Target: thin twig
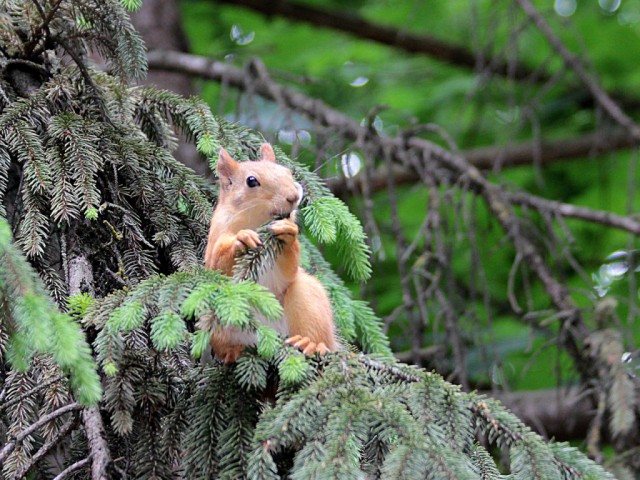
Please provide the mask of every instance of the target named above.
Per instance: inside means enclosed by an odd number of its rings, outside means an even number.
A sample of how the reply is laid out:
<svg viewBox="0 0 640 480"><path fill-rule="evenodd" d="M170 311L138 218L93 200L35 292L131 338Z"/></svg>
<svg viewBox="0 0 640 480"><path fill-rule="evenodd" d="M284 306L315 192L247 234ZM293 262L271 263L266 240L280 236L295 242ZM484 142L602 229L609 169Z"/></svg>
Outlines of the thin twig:
<svg viewBox="0 0 640 480"><path fill-rule="evenodd" d="M54 438L52 438L42 445L34 455L30 459L27 465L25 465L16 477L21 478L25 477L31 468L44 457L46 456L51 449L59 445L60 440L66 436L77 424L77 418L71 418L59 431Z"/></svg>
<svg viewBox="0 0 640 480"><path fill-rule="evenodd" d="M48 387L54 383L61 381L64 377L63 375L59 375L48 381L43 383L39 384L33 388L19 396L4 404L0 405L0 410L5 410L14 405L20 402L26 398L41 390Z"/></svg>
<svg viewBox="0 0 640 480"><path fill-rule="evenodd" d="M48 26L53 19L63 0L57 0L52 6L47 15L45 13L37 0L32 0L32 1L43 21L33 32L30 39L24 47L24 57L29 58L32 54L35 48L41 39L40 37L43 31L48 31Z"/></svg>
<svg viewBox="0 0 640 480"><path fill-rule="evenodd" d="M518 2L525 13L535 24L553 48L562 58L567 68L575 72L578 77L591 93L597 102L609 116L628 131L636 140L640 140L640 127L624 112L586 69L578 58L569 51L529 0L518 0Z"/></svg>
<svg viewBox="0 0 640 480"><path fill-rule="evenodd" d="M80 410L83 408L77 403L75 402L64 406L42 417L36 422L20 432L12 439L10 439L0 452L0 464L15 450L16 446L22 442L27 437L47 423L65 414L74 411Z"/></svg>
<svg viewBox="0 0 640 480"><path fill-rule="evenodd" d="M357 356L358 362L376 371L388 373L405 381L415 383L421 382L421 378L418 376L404 371L400 368L377 361L363 354Z"/></svg>
<svg viewBox="0 0 640 480"><path fill-rule="evenodd" d="M89 456L72 464L57 475L53 480L62 480L68 477L72 473L86 466L91 460L91 454Z"/></svg>

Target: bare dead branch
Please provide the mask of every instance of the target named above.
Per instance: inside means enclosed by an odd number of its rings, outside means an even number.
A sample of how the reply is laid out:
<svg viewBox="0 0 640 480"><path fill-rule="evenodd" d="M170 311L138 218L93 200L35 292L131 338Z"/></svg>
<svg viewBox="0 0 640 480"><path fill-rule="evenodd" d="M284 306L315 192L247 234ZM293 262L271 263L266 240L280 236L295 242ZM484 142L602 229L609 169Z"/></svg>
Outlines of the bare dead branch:
<svg viewBox="0 0 640 480"><path fill-rule="evenodd" d="M537 164L546 165L557 162L567 161L635 147L638 143L621 129L608 131L602 130L566 139L536 142L532 141L503 147L499 146L480 147L459 152L460 156L465 158L468 163L482 170L491 170L498 164L503 168ZM347 195L353 189L359 192L360 184L358 179L352 179L349 184L344 178L337 177L328 180L328 185L337 196ZM396 164L393 170L396 184L412 184L420 179L414 169L402 167ZM370 187L373 191L384 190L389 172L383 167L378 171L374 172Z"/></svg>
<svg viewBox="0 0 640 480"><path fill-rule="evenodd" d="M621 129L608 132L595 132L575 138L538 143L529 142L507 147L486 147L460 152L455 158L480 169L491 169L498 158L502 167L533 164L535 157L543 164L633 147L637 142ZM353 142L367 137L379 147L379 152L391 147L394 152L409 145L423 151L426 158L437 158L438 154L446 150L430 142L414 137L391 137L373 134L370 130L316 99L310 98L292 89L259 79L253 79L251 84L255 93L274 101L280 101L287 107L306 115L324 126L330 125ZM246 90L248 81L243 70L224 63L211 60L204 57L168 51L151 51L148 58L150 68L172 70L225 83L233 87ZM512 197L513 203L522 205L526 204L562 215L625 230L637 235L640 230L640 221L606 212L547 200L531 195L521 193ZM412 166L403 165L395 162L391 170L396 185L419 182L421 177ZM327 181L328 185L336 195L341 196L352 190L358 191L359 179L334 178ZM389 176L388 168L384 167L371 173L368 179L368 187L373 192L386 188Z"/></svg>
<svg viewBox="0 0 640 480"><path fill-rule="evenodd" d="M106 439L106 435L100 412L98 407L87 407L82 412L82 419L90 450L92 463L91 470L91 476L92 480L106 480L110 477L107 473L108 466L111 464L111 457Z"/></svg>
<svg viewBox="0 0 640 480"><path fill-rule="evenodd" d="M572 138L539 142L528 142L504 147L490 146L463 151L458 154L469 163L480 169L493 169L498 161L503 168L524 165L532 165L535 161L544 164L589 156L633 147L637 142L622 130L602 131L603 130ZM157 50L149 52L149 69L174 71L201 77L224 83L235 88L247 90L247 81L244 70L203 57L178 52ZM364 128L357 121L350 119L344 121L343 114L331 108L290 89L280 86L269 88L259 83L251 82L256 94L275 101L281 100L290 108L316 115L312 118L321 120L323 125L330 125L348 129L349 139L355 139ZM401 184L417 180L415 173L410 170L396 174L396 183ZM341 179L329 181L333 190L339 192L346 190L346 183ZM386 172L382 177L386 186ZM375 185L376 179L372 179Z"/></svg>
<svg viewBox="0 0 640 480"><path fill-rule="evenodd" d="M84 408L82 412L82 422L88 442L91 460L91 480L105 480L109 479L108 469L112 462L105 431L99 408L98 406ZM72 236L69 241L71 255L68 261L67 283L69 287L69 294L73 295L84 292L93 293L94 283L92 267L86 256L82 251L77 239Z"/></svg>
<svg viewBox="0 0 640 480"><path fill-rule="evenodd" d="M514 204L521 205L525 205L560 216L579 219L593 223L597 223L606 226L628 231L636 236L640 236L640 222L630 217L621 216L606 211L596 210L571 204L548 200L522 192L516 193L507 193L509 200Z"/></svg>
<svg viewBox="0 0 640 480"><path fill-rule="evenodd" d="M76 462L65 469L56 476L53 480L62 480L68 477L72 473L82 468L88 464L91 460L91 456L88 457Z"/></svg>
<svg viewBox="0 0 640 480"><path fill-rule="evenodd" d="M401 362L407 363L413 361L417 356L420 361L428 361L433 359L436 357L443 356L446 352L446 348L442 345L432 345L432 346L423 348L416 352L410 351L394 353L395 357Z"/></svg>
<svg viewBox="0 0 640 480"><path fill-rule="evenodd" d="M32 434L44 425L49 422L67 413L82 409L82 407L76 402L66 405L43 416L36 422L20 432L12 439L10 439L4 447L0 451L0 463L4 461L26 437Z"/></svg>
<svg viewBox="0 0 640 480"><path fill-rule="evenodd" d="M577 386L567 389L556 389L522 392L486 392L490 396L499 400L517 416L533 429L546 438L554 438L559 441L565 441L584 437L595 414L594 402L591 396L583 394Z"/></svg>
<svg viewBox="0 0 640 480"><path fill-rule="evenodd" d="M37 464L40 460L46 456L51 449L58 446L60 441L72 430L77 426L77 418L71 418L60 430L56 435L41 446L36 453L31 458L27 465L26 464L16 476L18 478L24 478L32 467Z"/></svg>

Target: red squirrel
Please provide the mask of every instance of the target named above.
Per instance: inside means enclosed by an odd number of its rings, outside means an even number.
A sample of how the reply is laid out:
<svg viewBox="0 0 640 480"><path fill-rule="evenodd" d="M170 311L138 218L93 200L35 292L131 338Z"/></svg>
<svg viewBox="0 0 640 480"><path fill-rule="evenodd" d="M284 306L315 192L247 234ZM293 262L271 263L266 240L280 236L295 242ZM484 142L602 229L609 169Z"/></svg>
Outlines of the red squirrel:
<svg viewBox="0 0 640 480"><path fill-rule="evenodd" d="M300 244L298 240L298 227L295 221L296 209L302 197L302 187L295 181L289 169L276 163L275 154L270 144L261 144L261 161L236 162L224 148L220 149L217 171L220 182L218 201L211 220L205 255L205 268L220 270L227 275L232 275L236 257L247 249L255 248L262 243L255 229L276 218L270 225L270 229L283 243L283 247L271 270L264 273L258 282L274 294L283 307L284 317L271 325L287 338L286 343L302 350L305 355L336 350L337 346L331 305L326 292L320 282L300 268ZM233 327L217 327L212 334L210 343L216 356L226 363L235 362L246 345L256 344L256 335Z"/></svg>

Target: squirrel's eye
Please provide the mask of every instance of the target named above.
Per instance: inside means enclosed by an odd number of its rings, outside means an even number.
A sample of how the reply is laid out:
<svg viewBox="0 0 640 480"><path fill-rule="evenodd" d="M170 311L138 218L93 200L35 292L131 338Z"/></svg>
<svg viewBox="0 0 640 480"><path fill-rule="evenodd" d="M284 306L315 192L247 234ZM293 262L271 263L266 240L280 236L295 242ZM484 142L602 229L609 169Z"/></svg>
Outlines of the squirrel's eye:
<svg viewBox="0 0 640 480"><path fill-rule="evenodd" d="M255 187L260 186L260 184L258 180L253 176L249 176L246 181L247 185L251 188Z"/></svg>

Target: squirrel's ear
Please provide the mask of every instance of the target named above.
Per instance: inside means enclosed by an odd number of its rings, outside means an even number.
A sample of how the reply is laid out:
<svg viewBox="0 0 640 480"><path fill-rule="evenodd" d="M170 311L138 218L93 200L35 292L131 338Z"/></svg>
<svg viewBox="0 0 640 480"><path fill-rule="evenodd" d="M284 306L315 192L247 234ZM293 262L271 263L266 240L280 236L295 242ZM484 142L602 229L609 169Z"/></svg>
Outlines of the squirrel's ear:
<svg viewBox="0 0 640 480"><path fill-rule="evenodd" d="M238 168L238 164L230 155L224 148L220 148L219 153L219 157L217 165L217 172L219 177L232 177L234 173Z"/></svg>
<svg viewBox="0 0 640 480"><path fill-rule="evenodd" d="M261 159L264 161L269 161L275 163L276 161L275 155L274 151L272 147L269 143L263 143L261 146Z"/></svg>

